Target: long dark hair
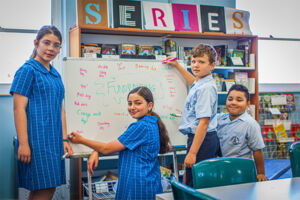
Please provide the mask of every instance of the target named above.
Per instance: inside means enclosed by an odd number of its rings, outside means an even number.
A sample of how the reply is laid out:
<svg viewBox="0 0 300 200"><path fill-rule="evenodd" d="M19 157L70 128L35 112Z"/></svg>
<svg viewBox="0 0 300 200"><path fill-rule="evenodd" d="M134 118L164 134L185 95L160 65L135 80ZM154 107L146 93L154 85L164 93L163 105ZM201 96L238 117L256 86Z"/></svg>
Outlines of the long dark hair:
<svg viewBox="0 0 300 200"><path fill-rule="evenodd" d="M156 113L151 110L149 113L150 115L155 116L158 118L158 124L160 139L160 149L159 153L167 153L169 150L170 145L170 141L167 130L164 123L163 122L157 113ZM127 97L128 100L130 94L132 94L136 93L145 99L147 103L148 103L152 102L154 107L154 101L153 96L151 90L146 87L142 86L141 87L137 87L130 91Z"/></svg>
<svg viewBox="0 0 300 200"><path fill-rule="evenodd" d="M60 32L55 26L51 25L44 25L46 26L42 26L38 32L36 38L37 42L39 43L42 38L46 35L48 34L52 34L59 38L60 43L62 43L62 36ZM35 47L31 56L31 58L34 58L36 55L36 49Z"/></svg>

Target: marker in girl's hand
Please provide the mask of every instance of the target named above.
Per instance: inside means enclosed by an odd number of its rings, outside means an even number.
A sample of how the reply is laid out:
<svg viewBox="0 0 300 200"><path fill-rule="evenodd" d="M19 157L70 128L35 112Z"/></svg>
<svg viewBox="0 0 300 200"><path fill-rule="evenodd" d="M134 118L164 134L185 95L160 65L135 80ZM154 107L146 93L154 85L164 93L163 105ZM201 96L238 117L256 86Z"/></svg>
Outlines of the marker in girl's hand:
<svg viewBox="0 0 300 200"><path fill-rule="evenodd" d="M173 57L175 58L172 58L168 60L163 61L163 64L167 64L165 63L179 59L177 57Z"/></svg>
<svg viewBox="0 0 300 200"><path fill-rule="evenodd" d="M72 134L70 134L68 137L69 141L70 140L75 136Z"/></svg>
<svg viewBox="0 0 300 200"><path fill-rule="evenodd" d="M66 152L61 158L62 160L65 159L68 154L68 151L66 151Z"/></svg>

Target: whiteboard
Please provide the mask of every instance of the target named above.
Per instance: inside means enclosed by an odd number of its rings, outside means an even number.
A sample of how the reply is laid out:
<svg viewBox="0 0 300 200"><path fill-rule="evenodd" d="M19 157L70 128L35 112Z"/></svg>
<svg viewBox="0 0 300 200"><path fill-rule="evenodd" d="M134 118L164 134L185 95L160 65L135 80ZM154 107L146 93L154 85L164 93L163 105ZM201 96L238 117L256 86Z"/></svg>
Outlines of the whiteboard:
<svg viewBox="0 0 300 200"><path fill-rule="evenodd" d="M179 117L172 117L169 113L181 113L187 93L187 84L178 71L174 68L155 60L134 60L130 59L118 60L110 60L87 58L66 58L63 62L63 76L65 88L65 104L68 133L75 131L89 139L104 142L108 142L114 140L124 132L131 123L135 121L128 113L127 108L127 94L134 88L138 86L146 86L152 91L154 98L154 106L153 111L159 114L166 126L171 140L172 145L182 145L186 144L187 138L178 131ZM71 144L75 155L89 155L93 150L83 145Z"/></svg>

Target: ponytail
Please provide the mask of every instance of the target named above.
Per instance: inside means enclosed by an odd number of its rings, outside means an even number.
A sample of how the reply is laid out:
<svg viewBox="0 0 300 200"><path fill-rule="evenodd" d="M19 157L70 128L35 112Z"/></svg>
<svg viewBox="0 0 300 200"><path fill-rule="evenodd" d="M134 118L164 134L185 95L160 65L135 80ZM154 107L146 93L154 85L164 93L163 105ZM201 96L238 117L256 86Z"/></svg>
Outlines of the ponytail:
<svg viewBox="0 0 300 200"><path fill-rule="evenodd" d="M159 153L162 154L167 153L170 149L170 139L168 135L168 132L165 126L165 125L161 119L158 114L152 111L150 111L150 115L153 116L157 117L158 119L157 123L158 123L159 132L160 140L160 149Z"/></svg>

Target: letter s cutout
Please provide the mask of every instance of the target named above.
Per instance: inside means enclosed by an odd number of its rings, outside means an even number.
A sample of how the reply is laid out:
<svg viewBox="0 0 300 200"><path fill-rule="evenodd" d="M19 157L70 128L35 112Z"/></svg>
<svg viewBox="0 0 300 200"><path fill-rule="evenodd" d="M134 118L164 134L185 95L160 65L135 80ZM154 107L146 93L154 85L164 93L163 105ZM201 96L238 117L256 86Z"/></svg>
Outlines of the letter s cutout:
<svg viewBox="0 0 300 200"><path fill-rule="evenodd" d="M89 18L90 17L86 16L86 24L99 24L101 21L101 15L93 10L91 8L92 4L97 10L98 11L100 11L100 7L99 4L94 4L91 3L87 4L85 9L87 13L95 17L96 18L96 22L93 23Z"/></svg>
<svg viewBox="0 0 300 200"><path fill-rule="evenodd" d="M239 24L241 25L239 26L237 26L236 23L233 23L234 28L238 29L242 29L244 26L242 22L241 22L239 18L238 19L236 15L239 14L241 17L242 19L244 17L244 13L242 12L237 11L232 14L232 19L235 21Z"/></svg>

